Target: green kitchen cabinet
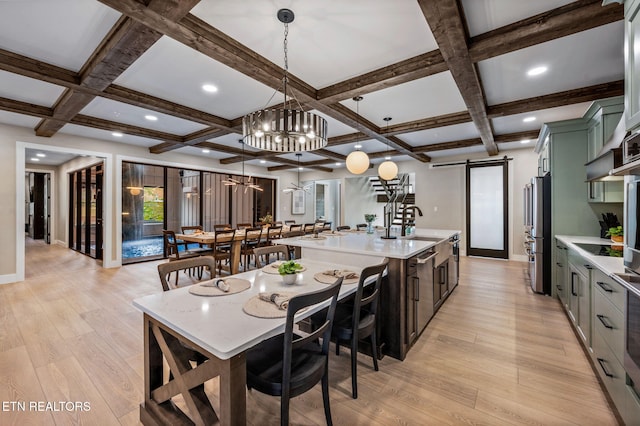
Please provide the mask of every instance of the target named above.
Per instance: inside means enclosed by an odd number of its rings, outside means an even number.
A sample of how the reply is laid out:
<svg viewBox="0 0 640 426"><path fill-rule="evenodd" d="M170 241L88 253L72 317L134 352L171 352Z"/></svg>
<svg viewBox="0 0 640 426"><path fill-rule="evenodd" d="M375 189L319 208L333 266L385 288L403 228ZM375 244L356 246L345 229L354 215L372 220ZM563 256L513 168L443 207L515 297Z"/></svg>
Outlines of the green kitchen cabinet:
<svg viewBox="0 0 640 426"><path fill-rule="evenodd" d="M567 274L568 276L568 256L567 254L568 250L565 244L556 239L556 244L554 268L554 285L556 294L565 308L567 307L568 299Z"/></svg>
<svg viewBox="0 0 640 426"><path fill-rule="evenodd" d="M624 5L625 35L625 119L626 129L630 131L633 130L640 125L640 0L627 0Z"/></svg>

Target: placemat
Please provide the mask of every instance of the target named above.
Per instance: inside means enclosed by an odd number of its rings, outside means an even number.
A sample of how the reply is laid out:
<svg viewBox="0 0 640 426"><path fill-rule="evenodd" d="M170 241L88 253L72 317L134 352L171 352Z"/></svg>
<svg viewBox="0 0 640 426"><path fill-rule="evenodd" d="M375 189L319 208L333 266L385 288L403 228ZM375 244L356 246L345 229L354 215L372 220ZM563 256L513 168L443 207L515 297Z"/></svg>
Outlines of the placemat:
<svg viewBox="0 0 640 426"><path fill-rule="evenodd" d="M280 309L274 303L261 300L258 295L257 295L246 301L242 310L249 315L260 318L279 318L286 317L287 310ZM278 295L290 298L294 297L298 293L288 292L283 292L277 291Z"/></svg>
<svg viewBox="0 0 640 426"><path fill-rule="evenodd" d="M306 240L313 240L318 241L327 239L325 238L327 237L319 235L318 237L317 237L310 235L306 235L299 238Z"/></svg>
<svg viewBox="0 0 640 426"><path fill-rule="evenodd" d="M200 296L224 296L241 292L247 290L252 286L249 280L231 277L229 277L222 280L230 287L229 292L224 292L214 285L216 279L209 280L190 286L188 291L192 294Z"/></svg>
<svg viewBox="0 0 640 426"><path fill-rule="evenodd" d="M333 274L325 274L326 271L314 274L314 279L319 282L326 284L333 284L339 276L349 275L347 274L355 273L354 271L344 270L337 270L335 275ZM359 279L359 274L358 276L357 272L355 277L346 279L347 278L343 279L343 284L353 284L358 283Z"/></svg>
<svg viewBox="0 0 640 426"><path fill-rule="evenodd" d="M327 232L323 232L322 235L325 236L342 236L346 235L345 233L336 231L329 231Z"/></svg>
<svg viewBox="0 0 640 426"><path fill-rule="evenodd" d="M267 265L262 268L262 271L269 274L279 274L278 269L278 267L285 261L276 261L272 263ZM303 265L301 265L302 269L301 269L296 272L304 272L307 268Z"/></svg>
<svg viewBox="0 0 640 426"><path fill-rule="evenodd" d="M345 230L344 232L357 233L364 233L368 232L366 230L350 229L349 230Z"/></svg>

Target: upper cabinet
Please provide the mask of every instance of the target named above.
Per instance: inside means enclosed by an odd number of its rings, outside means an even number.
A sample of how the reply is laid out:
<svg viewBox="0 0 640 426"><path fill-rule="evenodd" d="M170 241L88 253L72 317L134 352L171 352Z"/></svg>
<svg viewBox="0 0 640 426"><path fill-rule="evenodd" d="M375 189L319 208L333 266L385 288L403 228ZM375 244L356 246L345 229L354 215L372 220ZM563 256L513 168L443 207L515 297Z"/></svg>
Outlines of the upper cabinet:
<svg viewBox="0 0 640 426"><path fill-rule="evenodd" d="M634 130L640 123L640 12L640 0L627 0L624 5L625 9L625 114L626 130Z"/></svg>

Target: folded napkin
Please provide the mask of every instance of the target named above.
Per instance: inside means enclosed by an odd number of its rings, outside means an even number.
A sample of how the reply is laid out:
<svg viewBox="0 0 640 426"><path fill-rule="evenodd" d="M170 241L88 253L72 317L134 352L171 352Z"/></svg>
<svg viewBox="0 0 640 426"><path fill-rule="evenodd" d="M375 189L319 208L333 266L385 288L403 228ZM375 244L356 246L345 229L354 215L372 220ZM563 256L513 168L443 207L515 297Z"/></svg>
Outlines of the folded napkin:
<svg viewBox="0 0 640 426"><path fill-rule="evenodd" d="M281 310L287 310L289 301L289 297L281 295L277 293L272 293L261 292L259 295L260 300L273 303Z"/></svg>
<svg viewBox="0 0 640 426"><path fill-rule="evenodd" d="M359 278L358 274L356 272L345 270L328 270L323 272L324 275L339 277L343 277L345 280Z"/></svg>
<svg viewBox="0 0 640 426"><path fill-rule="evenodd" d="M213 281L202 284L203 287L216 287L222 291L225 292L229 292L230 288L229 284L228 284L222 279L218 279Z"/></svg>

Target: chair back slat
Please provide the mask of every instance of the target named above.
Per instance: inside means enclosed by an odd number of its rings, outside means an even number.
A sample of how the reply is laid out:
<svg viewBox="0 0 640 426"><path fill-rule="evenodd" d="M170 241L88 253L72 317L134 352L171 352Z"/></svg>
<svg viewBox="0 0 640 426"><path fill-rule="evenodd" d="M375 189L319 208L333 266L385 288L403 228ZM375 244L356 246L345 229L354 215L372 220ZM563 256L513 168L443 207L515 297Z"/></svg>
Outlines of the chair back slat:
<svg viewBox="0 0 640 426"><path fill-rule="evenodd" d="M157 267L163 291L168 291L177 288L177 283L173 284L167 277L172 273L187 269L202 267L208 267L210 271L215 271L215 260L210 256L200 256L195 258L182 259L170 262L159 264Z"/></svg>

